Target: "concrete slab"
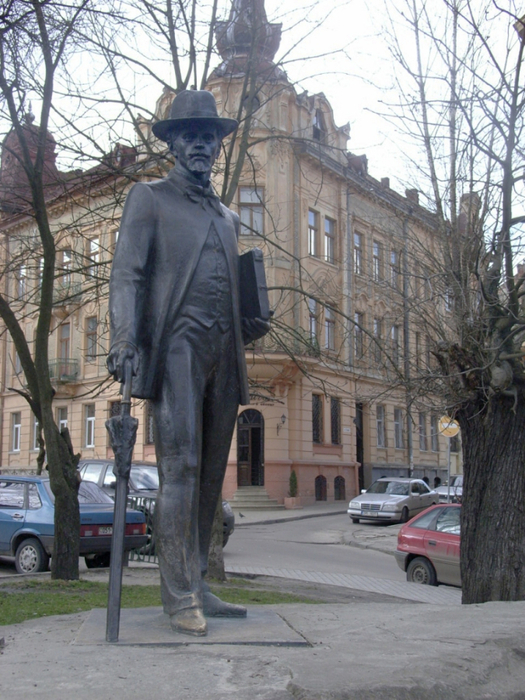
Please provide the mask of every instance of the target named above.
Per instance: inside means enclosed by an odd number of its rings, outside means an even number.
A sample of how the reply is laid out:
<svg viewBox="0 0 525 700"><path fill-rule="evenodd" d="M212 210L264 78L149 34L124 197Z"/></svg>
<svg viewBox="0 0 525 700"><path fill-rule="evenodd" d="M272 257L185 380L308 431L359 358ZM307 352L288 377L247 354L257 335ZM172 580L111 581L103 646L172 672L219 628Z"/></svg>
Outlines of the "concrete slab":
<svg viewBox="0 0 525 700"><path fill-rule="evenodd" d="M208 635L204 637L194 637L174 632L170 629L169 618L163 613L162 608L122 609L121 614L118 646L165 646L172 647L194 645L227 645L288 647L293 646L311 646L305 638L288 625L284 617L267 608L250 607L247 617L238 619L214 618L208 619ZM83 623L74 641L74 645L109 645L105 640L106 628L106 609L92 609Z"/></svg>

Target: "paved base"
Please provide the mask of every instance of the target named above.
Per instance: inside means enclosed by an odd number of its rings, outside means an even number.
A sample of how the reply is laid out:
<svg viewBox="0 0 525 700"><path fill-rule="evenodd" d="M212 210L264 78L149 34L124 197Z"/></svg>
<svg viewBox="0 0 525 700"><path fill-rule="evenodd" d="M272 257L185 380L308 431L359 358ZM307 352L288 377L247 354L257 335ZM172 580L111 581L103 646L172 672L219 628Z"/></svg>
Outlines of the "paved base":
<svg viewBox="0 0 525 700"><path fill-rule="evenodd" d="M165 646L212 645L283 646L309 646L308 642L288 625L284 619L269 608L252 607L246 618L227 619L223 618L208 618L208 634L204 637L194 637L175 632L171 629L168 618L160 608L125 609L121 610L118 646ZM74 642L77 645L94 645L109 644L105 641L106 625L106 609L92 609L84 622Z"/></svg>
<svg viewBox="0 0 525 700"><path fill-rule="evenodd" d="M421 604L295 605L249 607L249 616L270 622L257 636L257 640L272 639L266 635L277 617L306 644L283 646L226 643L225 629L215 638L222 642L148 645L104 644L104 618L94 643L78 643L90 613L44 618L2 628L0 634L5 637L5 647L0 650L0 698L8 700L167 700L523 700L525 696L525 636L523 632L525 602L461 606ZM236 620L238 641L242 622Z"/></svg>

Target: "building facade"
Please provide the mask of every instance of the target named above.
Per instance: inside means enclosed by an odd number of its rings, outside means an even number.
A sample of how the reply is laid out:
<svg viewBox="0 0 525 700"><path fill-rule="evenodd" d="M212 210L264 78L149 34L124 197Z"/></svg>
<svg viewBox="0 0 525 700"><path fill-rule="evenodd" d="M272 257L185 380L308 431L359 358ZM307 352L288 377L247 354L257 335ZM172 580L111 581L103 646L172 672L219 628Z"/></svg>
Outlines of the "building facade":
<svg viewBox="0 0 525 700"><path fill-rule="evenodd" d="M381 475L445 476L448 445L436 428L441 409L419 390L416 380L432 372L431 340L419 326L422 310L445 304L445 296L429 292L431 269L427 252L438 245L431 215L418 204L416 190L402 196L391 190L387 179L377 180L369 175L366 158L347 151L349 128L336 126L327 97L298 92L272 60L279 45L280 27L267 22L262 1L252 22L252 43L247 47L244 34L236 29L246 8L243 1L235 2L230 21L220 24L216 37L223 61L207 82L223 116L235 116L246 101L248 151L237 177L231 206L241 217L240 251L259 246L264 252L271 306L274 310L271 334L246 350L252 393L251 405L240 408L224 486L224 496L229 499L241 488L264 487L269 496L281 502L288 495L291 471L297 474L299 499L305 504L320 500L349 500L362 488ZM104 359L108 350L107 282L123 202L131 179L158 177L142 153L116 147L107 166L84 174L60 175L61 188L50 189L48 207L58 251L53 330L50 342L50 370L56 392L55 407L57 425L69 428L74 447L84 459L112 456L104 421L119 410L118 388L108 377ZM1 339L0 448L2 472L35 469L39 452L38 426L23 396L24 376L7 331ZM31 218L11 203L3 196L0 229L3 240L4 289L31 340L35 328L34 302L39 292L39 254ZM133 411L139 422L134 460L155 461L152 417L148 402L134 401ZM256 79L246 94L248 56L256 55ZM164 118L173 97L168 91L159 98L157 115ZM225 163L219 163L214 181L218 191L224 182ZM157 151L148 122L142 123L143 133ZM10 147L2 153L2 180ZM117 159L122 167L117 176L110 166ZM50 142L50 162L54 162L54 142ZM453 458L453 473L460 467Z"/></svg>

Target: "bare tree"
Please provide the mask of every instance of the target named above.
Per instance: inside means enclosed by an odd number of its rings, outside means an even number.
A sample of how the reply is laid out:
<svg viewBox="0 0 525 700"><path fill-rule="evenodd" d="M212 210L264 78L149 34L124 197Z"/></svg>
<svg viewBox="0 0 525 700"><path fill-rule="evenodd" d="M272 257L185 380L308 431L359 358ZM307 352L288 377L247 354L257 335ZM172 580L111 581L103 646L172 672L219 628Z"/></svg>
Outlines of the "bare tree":
<svg viewBox="0 0 525 700"><path fill-rule="evenodd" d="M525 33L518 12L511 1L506 3L445 0L437 6L417 0L408 0L401 5L405 33L391 34L393 55L396 60L399 100L391 104L390 114L399 120L401 131L417 138L426 160L418 162L417 188L428 196L440 242L432 251L413 239L411 253L426 272L424 283L429 289L425 303L434 307L428 314L420 314L419 324L432 339L433 368L425 374L426 389L436 393L461 425L465 482L463 494L461 566L464 604L496 600L522 600L525 596L525 521L522 504L525 485L523 423L525 417L523 281L521 236L523 220L522 192L524 104L522 71ZM415 41L409 46L406 36L407 25Z"/></svg>

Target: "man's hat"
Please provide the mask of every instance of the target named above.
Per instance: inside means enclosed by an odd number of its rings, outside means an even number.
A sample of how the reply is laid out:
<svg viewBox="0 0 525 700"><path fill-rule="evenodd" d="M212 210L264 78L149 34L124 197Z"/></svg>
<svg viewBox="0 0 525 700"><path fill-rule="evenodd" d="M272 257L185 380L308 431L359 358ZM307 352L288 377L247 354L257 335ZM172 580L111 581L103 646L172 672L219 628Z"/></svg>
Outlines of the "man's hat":
<svg viewBox="0 0 525 700"><path fill-rule="evenodd" d="M212 93L206 90L185 90L177 94L173 101L170 112L170 118L156 122L152 128L154 135L164 141L168 141L169 135L174 127L185 126L192 124L213 124L217 130L219 137L223 138L235 130L239 124L236 119L218 117L215 99Z"/></svg>

